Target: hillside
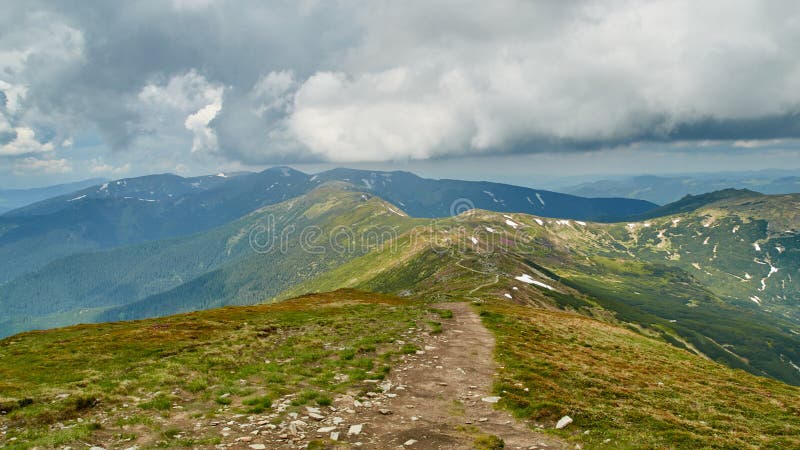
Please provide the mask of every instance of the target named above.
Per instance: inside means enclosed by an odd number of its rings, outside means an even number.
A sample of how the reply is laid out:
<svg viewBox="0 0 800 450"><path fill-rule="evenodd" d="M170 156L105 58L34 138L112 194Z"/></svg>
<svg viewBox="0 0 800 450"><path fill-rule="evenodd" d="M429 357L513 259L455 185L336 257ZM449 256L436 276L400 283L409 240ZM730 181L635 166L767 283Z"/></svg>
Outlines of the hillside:
<svg viewBox="0 0 800 450"><path fill-rule="evenodd" d="M22 330L96 321L149 317L234 304L251 304L359 255L415 224L390 205L377 198L351 190L344 184L328 183L300 197L255 211L236 221L201 233L174 239L141 244L107 251L75 255L51 263L37 271L18 278L0 287L0 307L5 312L0 324L0 335L8 335ZM325 246L329 239L336 239L340 247ZM347 225L346 233L335 233L342 225Z"/></svg>
<svg viewBox="0 0 800 450"><path fill-rule="evenodd" d="M352 184L354 189L381 197L415 217L449 217L473 206L498 211L530 212L543 216L585 220L618 219L650 210L657 205L637 200L621 199L589 199L551 192L493 183L424 179L406 172L376 172L341 169L310 175L285 167L276 167L257 173L226 174L189 178L166 174L113 181L43 201L0 215L0 284L41 268L58 259L72 255L193 234L228 223L260 208L291 199L309 192L325 182L336 181Z"/></svg>
<svg viewBox="0 0 800 450"><path fill-rule="evenodd" d="M269 305L233 307L136 322L82 326L20 335L0 341L0 405L7 413L0 416L0 446L18 448L95 445L111 448L191 447L208 449L220 444L253 448L325 448L360 443L370 448L388 448L411 442L423 448L496 448L502 442L526 448L570 448L579 443L590 448L612 445L616 448L789 447L800 445L800 389L728 368L640 333L573 313L531 307L494 299L479 302L476 310L493 337L488 336L467 304L438 304L434 310L419 301L353 291L337 291ZM524 427L510 428L511 419L490 406L497 398L499 408L515 415ZM553 424L566 414L575 422L558 431ZM493 346L497 367L474 352L489 355Z"/></svg>
<svg viewBox="0 0 800 450"><path fill-rule="evenodd" d="M761 375L768 375L800 385L798 324L787 317L746 299L724 297L716 285L703 283L690 263L662 257L654 258L648 245L636 239L633 230L658 228L623 224L596 224L474 211L452 220L437 222L435 227L419 227L402 237L396 247L366 255L285 292L276 299L288 298L306 292L326 291L346 287L407 295L478 298L483 294L547 308L562 308L632 327L703 356Z"/></svg>

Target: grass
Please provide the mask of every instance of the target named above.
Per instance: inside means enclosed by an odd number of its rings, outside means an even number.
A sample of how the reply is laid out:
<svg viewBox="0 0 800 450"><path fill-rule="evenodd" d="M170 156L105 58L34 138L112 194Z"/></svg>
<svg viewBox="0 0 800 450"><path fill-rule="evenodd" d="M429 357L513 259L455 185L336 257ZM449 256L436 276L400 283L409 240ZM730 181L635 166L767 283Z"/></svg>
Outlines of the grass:
<svg viewBox="0 0 800 450"><path fill-rule="evenodd" d="M159 424L169 420L177 408L191 417L213 416L226 408L234 412L254 414L270 410L273 400L294 394L293 410L308 404L330 405L334 396L356 386L360 388L362 379L384 379L397 355L409 353L409 343L396 343L400 336L426 315L427 309L412 302L388 296L352 291L342 291L312 295L278 304L226 308L144 321L79 326L19 335L0 341L0 406L8 412L0 417L0 427L8 427L8 433L0 438L0 448L13 444L13 448L50 447L78 441L90 442L94 431L84 424L78 427L78 417L89 423L95 416L112 414L103 435L123 434L123 426L135 424L146 429L150 438L167 447L214 441L208 436L190 440L167 436ZM75 426L68 432L50 427L57 422Z"/></svg>
<svg viewBox="0 0 800 450"><path fill-rule="evenodd" d="M545 427L562 437L576 441L590 448L607 444L616 448L798 448L800 444L800 388L728 368L669 345L664 342L606 323L572 313L535 309L504 302L489 301L479 307L483 322L497 337L496 357L501 367L494 390L503 398L498 405L511 411L516 417ZM564 430L551 430L555 423L562 415L569 415L576 421Z"/></svg>

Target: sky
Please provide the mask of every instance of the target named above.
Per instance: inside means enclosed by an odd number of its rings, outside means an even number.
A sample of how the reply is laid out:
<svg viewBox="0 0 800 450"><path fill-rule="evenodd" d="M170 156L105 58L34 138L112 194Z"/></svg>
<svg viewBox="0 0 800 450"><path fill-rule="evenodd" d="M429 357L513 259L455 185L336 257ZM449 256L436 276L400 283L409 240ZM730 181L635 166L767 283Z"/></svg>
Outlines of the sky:
<svg viewBox="0 0 800 450"><path fill-rule="evenodd" d="M412 170L428 176L520 182L600 174L678 173L800 167L800 3L795 1L715 0L700 1L401 1L253 1L167 0L127 2L4 0L0 17L0 187L23 187L96 177L117 178L164 172L191 175L289 165L308 171L340 166Z"/></svg>

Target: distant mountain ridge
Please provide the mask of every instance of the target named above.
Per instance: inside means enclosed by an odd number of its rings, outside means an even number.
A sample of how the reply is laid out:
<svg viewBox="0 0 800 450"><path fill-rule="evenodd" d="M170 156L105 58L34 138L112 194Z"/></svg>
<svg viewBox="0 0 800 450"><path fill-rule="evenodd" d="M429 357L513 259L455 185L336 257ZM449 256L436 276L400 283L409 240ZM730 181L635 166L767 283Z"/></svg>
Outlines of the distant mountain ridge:
<svg viewBox="0 0 800 450"><path fill-rule="evenodd" d="M275 167L258 173L224 174L185 178L170 174L154 175L105 183L39 202L7 213L0 217L0 284L39 268L56 259L79 253L186 235L207 230L237 219L254 210L305 194L327 181L348 181L361 191L380 196L414 217L446 217L473 207L506 212L525 212L542 216L592 220L616 220L653 209L656 205L643 201L626 199L588 199L557 193L494 183L424 179L407 172L384 172L344 169L337 169L311 175L286 167Z"/></svg>
<svg viewBox="0 0 800 450"><path fill-rule="evenodd" d="M58 196L83 189L90 186L97 185L106 181L104 178L95 178L76 182L43 187L23 189L0 189L0 214L31 204L50 198Z"/></svg>
<svg viewBox="0 0 800 450"><path fill-rule="evenodd" d="M585 197L616 197L644 199L661 205L673 202L687 195L699 195L710 192L728 189L745 189L770 194L800 193L800 171L780 170L700 174L680 176L663 176L647 175L625 178L600 180L561 187L559 191Z"/></svg>

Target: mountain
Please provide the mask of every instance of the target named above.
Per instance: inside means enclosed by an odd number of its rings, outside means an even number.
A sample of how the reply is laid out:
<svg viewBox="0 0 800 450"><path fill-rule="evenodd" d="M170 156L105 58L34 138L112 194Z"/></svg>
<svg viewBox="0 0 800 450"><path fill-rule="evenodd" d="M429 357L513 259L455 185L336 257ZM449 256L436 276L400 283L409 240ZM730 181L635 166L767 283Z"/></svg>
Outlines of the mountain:
<svg viewBox="0 0 800 450"><path fill-rule="evenodd" d="M252 304L367 251L417 223L384 201L337 182L328 182L300 197L260 209L228 224L189 236L145 243L104 251L73 255L52 262L38 270L19 277L0 287L0 308L4 313L0 326L0 336L34 328L44 328L73 323L157 316L233 304ZM331 238L341 245L335 248L321 246Z"/></svg>
<svg viewBox="0 0 800 450"><path fill-rule="evenodd" d="M184 178L173 175L157 175L112 182L34 204L0 216L0 284L42 267L53 261L70 255L167 238L187 235L209 229L237 219L259 208L292 198L307 192L314 186L305 174L284 168L277 168L258 173L227 177L223 174L196 178Z"/></svg>
<svg viewBox="0 0 800 450"><path fill-rule="evenodd" d="M443 299L457 297L506 299L546 308L564 308L629 326L702 356L761 375L768 375L799 385L800 323L795 318L749 300L745 291L735 298L728 298L719 286L698 278L693 264L652 254L651 242L645 242L636 230L659 230L654 224L602 224L547 219L518 214L505 215L477 210L446 222L438 222L434 230L415 229L401 239L393 249L370 253L285 292L276 301L303 293L348 288ZM796 297L790 307L797 311ZM664 218L670 225L675 218Z"/></svg>
<svg viewBox="0 0 800 450"><path fill-rule="evenodd" d="M452 448L540 447L559 448L614 446L620 448L793 448L800 445L800 325L796 283L800 195L769 196L748 191L726 191L688 198L660 210L667 215L620 223L602 223L473 209L449 218L412 218L388 201L332 176L306 194L250 212L237 220L191 235L66 257L0 287L0 310L8 313L5 332L66 323L129 320L23 333L0 341L0 446L18 448L95 444L105 448L240 445L318 448L347 443L388 449L409 442ZM760 288L758 301L746 297ZM557 429L567 415L573 423ZM749 269L751 278L735 274ZM516 419L526 426L508 427Z"/></svg>
<svg viewBox="0 0 800 450"><path fill-rule="evenodd" d="M684 200L662 210L672 215L635 222L609 224L472 210L455 217L429 220L411 218L391 204L343 182L328 181L308 194L259 210L229 224L189 236L67 257L0 286L0 306L8 316L0 326L4 333L81 322L129 320L234 304L252 304L271 297L282 299L308 292L328 291L344 287L438 297L459 292L464 275L463 297L489 286L515 298L508 283L520 285L521 273L540 275L539 282L549 286L542 295L535 282L523 292L538 305L579 310L595 317L612 317L618 322L641 328L680 347L744 370L800 384L800 372L794 368L800 361L800 321L797 277L791 277L798 269L798 196L767 196L746 191L727 191ZM260 252L252 247L262 225L275 223L265 237L280 238L279 251ZM439 280L447 280L445 291Z"/></svg>
<svg viewBox="0 0 800 450"><path fill-rule="evenodd" d="M0 214L18 208L50 198L74 192L91 186L98 185L107 181L101 177L87 180L45 187L26 189L0 189Z"/></svg>
<svg viewBox="0 0 800 450"><path fill-rule="evenodd" d="M649 175L625 178L597 180L560 188L563 192L584 197L614 197L642 199L663 205L677 200L686 195L698 195L709 192L730 189L745 189L770 194L784 194L800 192L800 176L797 171L769 170L760 171L699 174L666 177Z"/></svg>
<svg viewBox="0 0 800 450"><path fill-rule="evenodd" d="M12 211L0 217L0 284L41 268L49 263L66 256L196 233L233 221L256 209L302 195L327 181L341 181L351 183L361 191L380 196L416 217L447 217L474 206L499 211L532 212L543 216L582 219L616 219L647 211L656 206L647 202L623 199L587 199L545 191L498 184L449 180L426 180L405 172L375 172L341 169L310 175L285 167L276 167L259 173L227 174L190 178L167 174L114 181L50 199Z"/></svg>
<svg viewBox="0 0 800 450"><path fill-rule="evenodd" d="M317 175L318 179L345 181L353 184L383 198L401 208L413 217L438 218L456 215L468 209L475 208L503 212L519 212L539 215L543 217L564 218L580 220L610 221L621 220L626 216L646 212L658 206L649 202L615 198L584 198L542 190L489 182L426 179L407 172L382 172L348 169L334 169Z"/></svg>

